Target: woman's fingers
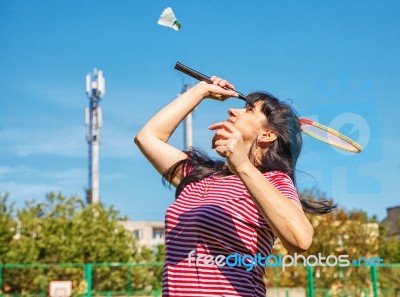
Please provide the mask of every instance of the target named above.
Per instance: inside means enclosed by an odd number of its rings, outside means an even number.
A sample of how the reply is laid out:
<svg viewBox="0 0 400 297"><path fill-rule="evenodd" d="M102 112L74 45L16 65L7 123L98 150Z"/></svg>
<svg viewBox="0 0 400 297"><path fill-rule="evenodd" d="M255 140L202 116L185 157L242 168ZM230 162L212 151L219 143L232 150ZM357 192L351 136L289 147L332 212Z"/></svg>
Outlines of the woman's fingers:
<svg viewBox="0 0 400 297"><path fill-rule="evenodd" d="M222 87L226 87L233 90L234 88L234 86L226 80L223 79L216 76L212 76L210 79L211 81L214 85L218 85Z"/></svg>
<svg viewBox="0 0 400 297"><path fill-rule="evenodd" d="M227 141L225 140L229 139L229 134L227 134L223 136L222 133L217 134L217 133L213 136L212 143L212 147L214 150L217 146L223 144L219 141L223 140Z"/></svg>
<svg viewBox="0 0 400 297"><path fill-rule="evenodd" d="M216 141L222 139L228 139L232 137L233 133L237 132L238 130L234 128L233 124L228 122L219 122L209 126L210 131L211 130L217 130L212 140L212 149L216 148Z"/></svg>
<svg viewBox="0 0 400 297"><path fill-rule="evenodd" d="M215 150L220 156L225 158L226 156L227 158L227 152L225 148L221 147L217 147Z"/></svg>
<svg viewBox="0 0 400 297"><path fill-rule="evenodd" d="M220 155L224 157L230 157L231 153L232 155L236 149L234 145L232 143L228 142L221 141L217 141L216 145L214 148L216 152Z"/></svg>
<svg viewBox="0 0 400 297"><path fill-rule="evenodd" d="M225 99L229 97L239 97L239 94L234 91L234 86L228 82L228 81L215 76L212 76L210 79L212 83L212 85L218 86L220 88L215 88L211 90L211 96L216 98L219 99Z"/></svg>
<svg viewBox="0 0 400 297"><path fill-rule="evenodd" d="M230 97L236 97L240 96L234 91L225 87L222 87L218 85L209 84L209 92L211 96L211 97L219 99L226 99Z"/></svg>
<svg viewBox="0 0 400 297"><path fill-rule="evenodd" d="M224 122L218 122L213 124L208 127L210 130L214 130L223 129L222 131L217 131L217 133L221 132L221 134L223 130L227 131L232 133L238 131L234 126L232 123L226 121Z"/></svg>
<svg viewBox="0 0 400 297"><path fill-rule="evenodd" d="M228 140L223 139L219 139L215 141L214 145L215 147L213 148L222 147L227 147L230 143L230 141Z"/></svg>
<svg viewBox="0 0 400 297"><path fill-rule="evenodd" d="M230 152L231 152L238 142L241 137L240 132L234 127L232 123L228 122L221 122L213 124L208 128L211 130L217 130L212 140L212 149L216 149L217 152L221 155L220 153L224 153L224 157Z"/></svg>

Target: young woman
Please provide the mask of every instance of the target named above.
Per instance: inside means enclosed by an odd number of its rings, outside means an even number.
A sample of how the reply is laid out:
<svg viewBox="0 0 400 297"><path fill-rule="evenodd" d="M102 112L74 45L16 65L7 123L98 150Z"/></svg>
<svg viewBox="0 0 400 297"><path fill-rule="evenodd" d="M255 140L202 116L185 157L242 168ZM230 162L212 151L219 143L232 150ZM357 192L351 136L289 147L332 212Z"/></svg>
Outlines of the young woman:
<svg viewBox="0 0 400 297"><path fill-rule="evenodd" d="M307 250L312 243L313 229L303 210L320 213L330 212L330 204L315 205L299 199L295 187L295 167L302 145L300 122L292 108L269 94L260 92L250 94L244 109L229 109L227 120L213 124L208 128L215 131L211 146L225 160L215 161L199 150L182 151L168 144L168 140L181 121L199 104L206 98L222 101L238 95L230 83L217 77L211 77L212 83L200 82L166 106L147 122L135 138L135 142L145 156L166 181L176 187L176 201L168 208L165 221L166 235L166 256L163 277L163 296L265 296L266 292L263 280L264 268L253 256L257 255L265 257L269 255L277 236L289 252L302 252Z"/></svg>

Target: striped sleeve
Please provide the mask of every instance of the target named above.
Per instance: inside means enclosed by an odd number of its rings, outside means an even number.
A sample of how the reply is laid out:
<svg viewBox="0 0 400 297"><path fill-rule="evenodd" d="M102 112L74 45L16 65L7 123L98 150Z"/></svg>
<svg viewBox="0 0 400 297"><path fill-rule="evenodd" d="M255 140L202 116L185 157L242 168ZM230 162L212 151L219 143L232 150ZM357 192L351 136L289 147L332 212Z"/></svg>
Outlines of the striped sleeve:
<svg viewBox="0 0 400 297"><path fill-rule="evenodd" d="M265 174L264 174L272 185L284 195L285 197L298 203L301 205L301 203L296 189L293 183L293 182L287 174L280 172L275 172L269 172Z"/></svg>
<svg viewBox="0 0 400 297"><path fill-rule="evenodd" d="M193 168L191 167L186 163L185 162L182 166L181 171L181 178L185 177L191 170Z"/></svg>
<svg viewBox="0 0 400 297"><path fill-rule="evenodd" d="M277 171L270 172L262 173L270 183L287 198L296 202L301 205L298 195L297 191L292 181L289 176L284 173ZM246 208L248 209L254 209L258 214L257 216L253 216L257 220L250 220L249 222L258 227L264 228L266 227L270 228L267 222L261 214L258 209L254 203L252 198L248 191L245 191L244 196L248 202L251 201L251 205L255 206Z"/></svg>

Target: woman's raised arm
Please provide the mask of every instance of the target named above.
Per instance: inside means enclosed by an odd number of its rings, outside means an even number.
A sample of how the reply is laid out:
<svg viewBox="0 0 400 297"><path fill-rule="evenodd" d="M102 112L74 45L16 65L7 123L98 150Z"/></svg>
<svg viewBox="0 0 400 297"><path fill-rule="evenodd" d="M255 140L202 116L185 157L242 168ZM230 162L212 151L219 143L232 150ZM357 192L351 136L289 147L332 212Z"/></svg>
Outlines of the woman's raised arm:
<svg viewBox="0 0 400 297"><path fill-rule="evenodd" d="M238 97L237 93L232 90L227 90L222 87L234 87L225 81L218 79L216 84L209 84L205 82L200 82L196 85L178 97L163 108L150 119L139 132L134 139L134 141L144 155L158 172L162 174L178 161L188 156L180 150L167 143L170 137L180 123L203 99L207 97L219 100L224 100L229 97ZM177 175L173 177L172 184L175 186L179 184L181 177ZM213 77L212 80L217 79Z"/></svg>

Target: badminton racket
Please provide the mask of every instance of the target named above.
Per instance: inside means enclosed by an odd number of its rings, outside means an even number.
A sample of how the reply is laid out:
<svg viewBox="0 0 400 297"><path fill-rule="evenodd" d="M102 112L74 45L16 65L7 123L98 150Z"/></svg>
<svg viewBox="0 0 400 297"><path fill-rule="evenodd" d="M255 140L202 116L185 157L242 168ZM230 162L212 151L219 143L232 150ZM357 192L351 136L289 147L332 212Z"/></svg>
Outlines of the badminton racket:
<svg viewBox="0 0 400 297"><path fill-rule="evenodd" d="M177 62L175 66L175 69L184 73L200 81L204 81L208 83L212 83L209 77L199 72L184 65L179 62ZM239 92L235 91L239 96L238 98L243 100L246 101L246 96ZM229 89L225 87L224 89L228 89L227 90Z"/></svg>
<svg viewBox="0 0 400 297"><path fill-rule="evenodd" d="M336 130L311 120L303 118L300 118L302 132L309 136L310 136L321 141L338 148L352 152L357 153L361 152L362 148L359 144L350 138L341 133Z"/></svg>
<svg viewBox="0 0 400 297"><path fill-rule="evenodd" d="M362 148L358 143L338 131L314 121L304 118L300 118L302 132L307 135L332 146L345 150L356 153L361 152ZM179 71L196 79L200 81L204 81L210 83L212 83L209 77L189 67L177 62L174 68ZM234 91L238 93L240 99L247 101L246 96L239 92Z"/></svg>

